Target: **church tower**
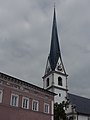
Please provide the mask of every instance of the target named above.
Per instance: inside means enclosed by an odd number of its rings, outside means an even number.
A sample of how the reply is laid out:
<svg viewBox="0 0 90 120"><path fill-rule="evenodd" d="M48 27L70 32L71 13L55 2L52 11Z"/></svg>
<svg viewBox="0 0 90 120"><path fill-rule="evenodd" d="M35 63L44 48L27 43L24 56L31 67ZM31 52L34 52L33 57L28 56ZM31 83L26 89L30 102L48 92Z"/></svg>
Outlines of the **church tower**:
<svg viewBox="0 0 90 120"><path fill-rule="evenodd" d="M60 103L65 100L67 93L67 77L68 75L66 73L62 59L61 54L59 43L58 34L57 28L56 17L55 6L54 8L53 23L52 30L51 43L49 56L48 57L46 66L45 73L43 77L43 88L48 90L57 94L55 97L55 102L56 102Z"/></svg>

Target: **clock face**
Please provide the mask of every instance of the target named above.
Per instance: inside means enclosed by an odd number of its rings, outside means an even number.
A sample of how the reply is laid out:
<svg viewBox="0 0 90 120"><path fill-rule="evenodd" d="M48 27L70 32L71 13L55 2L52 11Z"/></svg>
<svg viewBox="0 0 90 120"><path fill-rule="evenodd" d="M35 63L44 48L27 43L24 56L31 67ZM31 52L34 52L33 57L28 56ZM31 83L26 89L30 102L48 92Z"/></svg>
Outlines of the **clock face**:
<svg viewBox="0 0 90 120"><path fill-rule="evenodd" d="M61 62L60 65L58 62L57 69L57 70L62 71L63 71Z"/></svg>

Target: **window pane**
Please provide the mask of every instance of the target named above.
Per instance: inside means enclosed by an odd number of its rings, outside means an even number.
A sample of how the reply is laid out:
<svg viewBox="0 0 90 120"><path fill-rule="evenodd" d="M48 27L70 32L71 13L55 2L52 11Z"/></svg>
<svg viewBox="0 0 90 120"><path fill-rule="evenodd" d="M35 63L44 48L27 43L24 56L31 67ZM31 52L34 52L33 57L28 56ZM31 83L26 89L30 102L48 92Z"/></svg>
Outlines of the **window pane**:
<svg viewBox="0 0 90 120"><path fill-rule="evenodd" d="M33 101L32 108L32 110L37 111L38 111L38 101Z"/></svg>
<svg viewBox="0 0 90 120"><path fill-rule="evenodd" d="M11 104L12 106L16 106L17 108L18 104L18 95L12 94L11 97Z"/></svg>
<svg viewBox="0 0 90 120"><path fill-rule="evenodd" d="M45 103L44 106L44 111L45 113L49 113L49 104Z"/></svg>
<svg viewBox="0 0 90 120"><path fill-rule="evenodd" d="M15 106L16 106L17 100L17 96L12 96L12 105Z"/></svg>
<svg viewBox="0 0 90 120"><path fill-rule="evenodd" d="M22 103L22 107L28 109L29 109L29 98L23 97Z"/></svg>

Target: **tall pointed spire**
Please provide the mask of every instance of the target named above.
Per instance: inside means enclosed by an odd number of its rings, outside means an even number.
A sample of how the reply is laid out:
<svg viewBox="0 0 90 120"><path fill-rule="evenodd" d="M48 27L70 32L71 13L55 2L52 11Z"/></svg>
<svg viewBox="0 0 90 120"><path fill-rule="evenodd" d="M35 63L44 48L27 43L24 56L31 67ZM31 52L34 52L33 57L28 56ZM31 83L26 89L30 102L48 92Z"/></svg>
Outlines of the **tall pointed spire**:
<svg viewBox="0 0 90 120"><path fill-rule="evenodd" d="M58 37L57 29L56 18L55 8L54 6L54 10L53 23L52 32L51 41L51 45L50 49L49 60L52 71L53 69L54 71L58 60L60 56L60 51Z"/></svg>
<svg viewBox="0 0 90 120"><path fill-rule="evenodd" d="M57 65L60 58L60 62L58 67L60 68L59 71L61 68L61 72L62 70L65 75L66 75L66 74L62 60L61 55L60 49L58 36L57 25L56 18L55 5L54 6L54 11L53 22L52 31L51 42L50 53L48 58L49 60L50 66L52 71L55 71Z"/></svg>
<svg viewBox="0 0 90 120"><path fill-rule="evenodd" d="M47 62L45 73L45 75L52 71L57 71L61 73L66 76L67 76L63 63L62 59L61 54L59 43L58 35L57 26L56 17L55 6L54 4L54 9L53 22L52 29L51 42L50 51Z"/></svg>

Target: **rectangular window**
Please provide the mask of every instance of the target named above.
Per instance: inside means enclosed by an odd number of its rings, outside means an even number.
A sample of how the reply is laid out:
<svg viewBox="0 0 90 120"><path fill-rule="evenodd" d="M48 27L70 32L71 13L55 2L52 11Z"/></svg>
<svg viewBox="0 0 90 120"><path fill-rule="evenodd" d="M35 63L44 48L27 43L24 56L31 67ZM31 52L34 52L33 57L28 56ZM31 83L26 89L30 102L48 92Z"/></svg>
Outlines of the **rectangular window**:
<svg viewBox="0 0 90 120"><path fill-rule="evenodd" d="M19 96L15 94L11 94L11 100L10 105L13 106L18 107L18 104Z"/></svg>
<svg viewBox="0 0 90 120"><path fill-rule="evenodd" d="M45 103L44 104L44 111L45 113L49 113L49 104Z"/></svg>
<svg viewBox="0 0 90 120"><path fill-rule="evenodd" d="M4 91L0 90L0 103L2 103L3 92Z"/></svg>
<svg viewBox="0 0 90 120"><path fill-rule="evenodd" d="M39 105L38 101L34 100L32 102L32 110L37 111L38 111L38 105Z"/></svg>
<svg viewBox="0 0 90 120"><path fill-rule="evenodd" d="M29 109L29 98L25 97L23 97L22 100L22 108Z"/></svg>

